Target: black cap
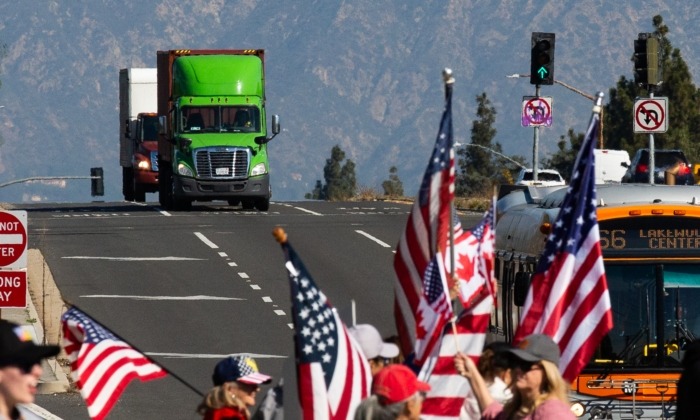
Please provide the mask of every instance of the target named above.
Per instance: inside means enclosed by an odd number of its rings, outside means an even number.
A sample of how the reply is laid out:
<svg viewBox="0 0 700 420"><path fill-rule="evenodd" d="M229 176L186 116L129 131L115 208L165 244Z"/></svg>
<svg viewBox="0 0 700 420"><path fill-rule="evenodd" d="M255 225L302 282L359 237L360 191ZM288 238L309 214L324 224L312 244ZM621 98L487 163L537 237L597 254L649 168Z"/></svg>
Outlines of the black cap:
<svg viewBox="0 0 700 420"><path fill-rule="evenodd" d="M39 363L42 359L57 355L61 349L55 345L38 345L34 343L32 334L29 330L27 326L21 326L5 320L0 320L0 367L15 365L26 365Z"/></svg>

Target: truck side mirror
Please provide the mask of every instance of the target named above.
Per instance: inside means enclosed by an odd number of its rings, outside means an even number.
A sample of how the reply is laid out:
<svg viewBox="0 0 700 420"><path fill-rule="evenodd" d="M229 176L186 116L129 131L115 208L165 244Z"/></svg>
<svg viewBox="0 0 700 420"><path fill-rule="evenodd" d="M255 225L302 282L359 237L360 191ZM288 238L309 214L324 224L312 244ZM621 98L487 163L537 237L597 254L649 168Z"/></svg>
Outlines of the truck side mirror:
<svg viewBox="0 0 700 420"><path fill-rule="evenodd" d="M272 131L273 135L267 138L262 136L255 138L255 142L260 145L265 144L272 140L280 131L280 122L279 115L275 114L276 115L272 115L271 126Z"/></svg>
<svg viewBox="0 0 700 420"><path fill-rule="evenodd" d="M271 125L273 135L279 134L280 130L280 120L279 115L276 114L272 116L272 120Z"/></svg>
<svg viewBox="0 0 700 420"><path fill-rule="evenodd" d="M526 300L533 273L527 272L519 272L515 274L514 288L513 299L515 305L520 307L524 305Z"/></svg>
<svg viewBox="0 0 700 420"><path fill-rule="evenodd" d="M165 116L159 116L158 119L158 134L161 135L166 135L167 133L166 127L167 123L166 118Z"/></svg>

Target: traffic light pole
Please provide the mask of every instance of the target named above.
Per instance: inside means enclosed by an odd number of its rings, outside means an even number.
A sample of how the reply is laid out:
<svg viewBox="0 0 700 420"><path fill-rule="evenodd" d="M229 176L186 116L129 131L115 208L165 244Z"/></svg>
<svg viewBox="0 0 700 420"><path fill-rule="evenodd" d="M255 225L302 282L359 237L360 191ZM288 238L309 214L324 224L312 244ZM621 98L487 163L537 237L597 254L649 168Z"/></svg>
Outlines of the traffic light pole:
<svg viewBox="0 0 700 420"><path fill-rule="evenodd" d="M533 126L534 133L533 142L533 182L538 182L538 158L539 150L538 152L539 142L539 126ZM536 88L535 97L540 97L540 85L537 83Z"/></svg>

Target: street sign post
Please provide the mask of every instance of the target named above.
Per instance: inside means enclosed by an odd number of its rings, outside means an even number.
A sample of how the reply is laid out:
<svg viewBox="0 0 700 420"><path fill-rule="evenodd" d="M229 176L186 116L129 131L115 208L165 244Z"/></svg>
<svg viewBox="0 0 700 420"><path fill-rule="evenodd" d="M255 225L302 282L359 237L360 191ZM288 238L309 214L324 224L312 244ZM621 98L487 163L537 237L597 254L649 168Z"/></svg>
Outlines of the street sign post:
<svg viewBox="0 0 700 420"><path fill-rule="evenodd" d="M651 98L639 98L635 101L634 110L634 133L665 133L668 127L667 110L667 98L663 97L655 97Z"/></svg>
<svg viewBox="0 0 700 420"><path fill-rule="evenodd" d="M552 124L552 97L540 97L524 96L522 103L521 123L522 127L536 127L543 126L550 127Z"/></svg>
<svg viewBox="0 0 700 420"><path fill-rule="evenodd" d="M0 270L14 270L27 268L27 211L0 211Z"/></svg>

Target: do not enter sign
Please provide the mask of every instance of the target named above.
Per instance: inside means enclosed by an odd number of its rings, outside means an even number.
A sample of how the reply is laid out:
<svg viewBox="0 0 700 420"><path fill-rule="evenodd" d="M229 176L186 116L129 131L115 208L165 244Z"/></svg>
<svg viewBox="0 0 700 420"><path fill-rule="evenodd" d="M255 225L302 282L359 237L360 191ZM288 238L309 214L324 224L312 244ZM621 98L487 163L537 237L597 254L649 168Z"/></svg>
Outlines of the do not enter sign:
<svg viewBox="0 0 700 420"><path fill-rule="evenodd" d="M27 215L26 211L0 211L0 268L7 269L25 269L27 265L27 259L26 255L27 247Z"/></svg>

